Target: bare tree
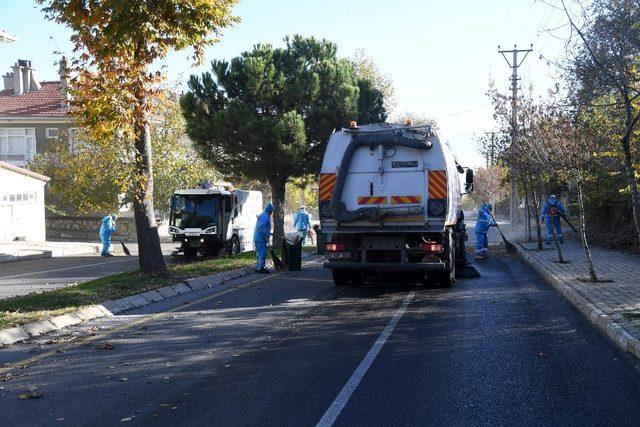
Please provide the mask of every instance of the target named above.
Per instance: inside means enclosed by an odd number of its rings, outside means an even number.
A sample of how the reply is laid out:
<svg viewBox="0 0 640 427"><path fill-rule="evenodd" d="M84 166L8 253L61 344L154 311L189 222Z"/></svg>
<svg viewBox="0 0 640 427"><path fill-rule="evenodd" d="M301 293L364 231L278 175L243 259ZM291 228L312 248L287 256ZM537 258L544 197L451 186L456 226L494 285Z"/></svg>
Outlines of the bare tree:
<svg viewBox="0 0 640 427"><path fill-rule="evenodd" d="M609 107L616 111L610 118L617 126L615 134L622 152L625 174L631 195L634 223L638 239L640 240L640 197L632 149L635 128L640 118L640 110L637 106L637 100L640 95L640 25L640 3L636 0L594 0L588 9L580 7L581 13L577 16L573 16L564 0L560 0L561 8L565 13L577 42L568 77L574 100L578 108Z"/></svg>

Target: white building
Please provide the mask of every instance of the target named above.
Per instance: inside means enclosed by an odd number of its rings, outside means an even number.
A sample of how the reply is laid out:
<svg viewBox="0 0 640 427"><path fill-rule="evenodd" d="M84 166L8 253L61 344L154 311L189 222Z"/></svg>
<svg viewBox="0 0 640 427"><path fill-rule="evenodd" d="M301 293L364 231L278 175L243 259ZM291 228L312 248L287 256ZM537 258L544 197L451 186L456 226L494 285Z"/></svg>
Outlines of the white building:
<svg viewBox="0 0 640 427"><path fill-rule="evenodd" d="M51 178L5 162L0 161L0 242L17 240L38 241L46 241L45 226L44 187Z"/></svg>

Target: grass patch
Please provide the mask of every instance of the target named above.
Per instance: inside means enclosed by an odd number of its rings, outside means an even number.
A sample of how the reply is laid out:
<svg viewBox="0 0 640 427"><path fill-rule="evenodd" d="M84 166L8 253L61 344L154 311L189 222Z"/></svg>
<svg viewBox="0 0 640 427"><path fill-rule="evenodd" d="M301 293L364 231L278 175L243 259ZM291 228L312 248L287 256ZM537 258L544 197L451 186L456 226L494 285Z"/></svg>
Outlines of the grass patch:
<svg viewBox="0 0 640 427"><path fill-rule="evenodd" d="M120 298L141 293L175 283L183 281L188 278L207 275L249 266L255 264L255 252L247 252L231 257L224 257L183 264L172 264L168 266L169 270L167 277L157 278L135 271L116 274L93 280L77 285L43 293L22 296L0 301L0 329L30 322L74 311L84 306L100 303L112 299Z"/></svg>

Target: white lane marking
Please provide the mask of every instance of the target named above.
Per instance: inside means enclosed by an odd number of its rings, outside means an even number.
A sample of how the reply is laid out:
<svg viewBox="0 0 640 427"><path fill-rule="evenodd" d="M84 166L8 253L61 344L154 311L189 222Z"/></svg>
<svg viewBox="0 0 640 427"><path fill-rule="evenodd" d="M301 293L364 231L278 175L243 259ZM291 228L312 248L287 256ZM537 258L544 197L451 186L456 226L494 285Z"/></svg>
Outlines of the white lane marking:
<svg viewBox="0 0 640 427"><path fill-rule="evenodd" d="M0 280L28 276L40 274L70 270L83 268L104 265L115 263L130 261L138 257L132 257L132 258L96 263L91 264L87 264L50 270L40 271L9 276L0 276Z"/></svg>
<svg viewBox="0 0 640 427"><path fill-rule="evenodd" d="M317 424L316 427L327 427L332 426L346 404L377 356L383 346L405 312L408 306L415 295L415 291L408 294L387 325L364 358L360 363L350 378Z"/></svg>

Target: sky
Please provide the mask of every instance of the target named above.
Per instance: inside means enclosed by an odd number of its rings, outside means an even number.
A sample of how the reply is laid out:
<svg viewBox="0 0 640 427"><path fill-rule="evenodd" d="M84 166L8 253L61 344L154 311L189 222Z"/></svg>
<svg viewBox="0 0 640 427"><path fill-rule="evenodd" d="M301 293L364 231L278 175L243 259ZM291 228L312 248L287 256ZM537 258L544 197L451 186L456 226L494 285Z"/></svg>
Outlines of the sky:
<svg viewBox="0 0 640 427"><path fill-rule="evenodd" d="M558 72L546 61L562 55L563 43L558 37L563 28L550 33L546 30L561 26L567 21L561 12L538 0L396 0L392 2L377 0L241 0L233 11L242 21L224 32L221 42L208 48L205 64L193 68L188 51L174 52L161 64L170 82L177 82L184 87L189 75L208 71L211 59L230 59L260 42L281 46L286 35L298 34L328 39L338 44L338 56L351 57L357 49L362 49L394 83L398 111L437 119L440 126L439 137L450 143L461 164L476 167L485 163L477 151L475 137L496 128L486 93L490 79L494 81L499 90L508 91L511 71L505 60L498 52L498 44L504 49L533 47L533 51L524 61L519 71L523 88L532 85L537 93L543 93L554 84ZM71 56L70 31L58 24L47 21L34 0L0 0L0 28L19 37L18 43L0 44L0 73L4 74L17 59L31 59L41 81L58 79L55 63L59 58L58 51Z"/></svg>

